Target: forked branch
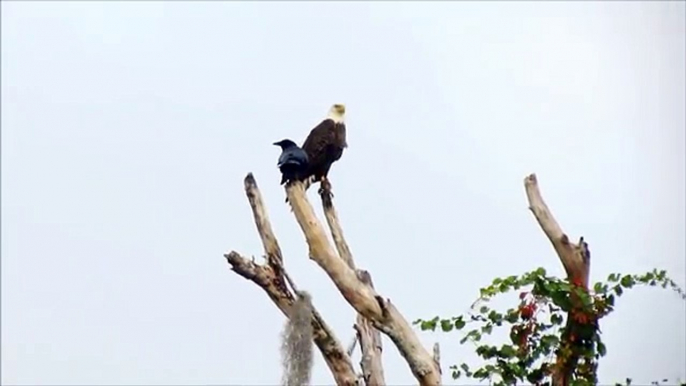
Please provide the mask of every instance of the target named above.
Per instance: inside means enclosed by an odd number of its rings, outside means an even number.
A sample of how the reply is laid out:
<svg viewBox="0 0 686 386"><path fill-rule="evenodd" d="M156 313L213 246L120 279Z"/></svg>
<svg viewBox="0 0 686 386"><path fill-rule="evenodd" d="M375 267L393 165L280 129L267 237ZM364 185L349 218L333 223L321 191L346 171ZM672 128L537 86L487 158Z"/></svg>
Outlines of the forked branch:
<svg viewBox="0 0 686 386"><path fill-rule="evenodd" d="M268 218L266 207L263 202L262 197L252 174L248 174L244 181L245 191L251 206L257 229L267 256L267 265L261 265L245 258L235 251L225 254L227 261L231 266L233 271L261 287L279 309L289 318L295 298L284 281L284 277L290 279L283 266L283 259L282 254ZM312 317L313 337L314 342L323 356L334 377L337 385L355 386L357 378L350 357L316 309L313 307ZM291 282L291 285L295 291L295 284Z"/></svg>
<svg viewBox="0 0 686 386"><path fill-rule="evenodd" d="M362 376L366 386L378 386L386 384L384 376L383 366L381 357L383 348L380 333L373 325L373 323L358 313L356 323L354 326L356 333L353 343L360 342L361 358L360 364L362 371ZM320 195L325 217L329 226L335 246L341 259L352 269L356 272L358 278L364 283L374 288L370 273L364 270L356 269L354 259L344 236L336 210L333 204L332 196L328 190L321 190ZM351 353L353 347L352 345L348 352Z"/></svg>
<svg viewBox="0 0 686 386"><path fill-rule="evenodd" d="M233 271L258 285L269 297L285 316L290 318L291 310L295 299L291 291L279 284L278 276L270 266L257 264L234 251L224 255ZM332 373L337 385L355 386L356 377L351 359L326 323L316 311L312 314L313 341L323 356Z"/></svg>
<svg viewBox="0 0 686 386"><path fill-rule="evenodd" d="M420 385L439 385L441 381L439 372L431 355L422 345L411 326L389 300L385 300L369 285L361 281L354 270L335 253L328 240L323 227L317 218L311 205L306 197L303 183L296 182L289 185L286 189L288 201L308 243L310 256L327 274L350 305L360 314L371 321L375 327L385 333L393 341L408 364Z"/></svg>
<svg viewBox="0 0 686 386"><path fill-rule="evenodd" d="M366 386L382 386L386 384L385 381L383 367L381 357L383 348L380 334L371 321L358 313L355 328L362 352L360 364ZM374 288L371 276L367 271L358 270L357 273L359 279L364 283Z"/></svg>

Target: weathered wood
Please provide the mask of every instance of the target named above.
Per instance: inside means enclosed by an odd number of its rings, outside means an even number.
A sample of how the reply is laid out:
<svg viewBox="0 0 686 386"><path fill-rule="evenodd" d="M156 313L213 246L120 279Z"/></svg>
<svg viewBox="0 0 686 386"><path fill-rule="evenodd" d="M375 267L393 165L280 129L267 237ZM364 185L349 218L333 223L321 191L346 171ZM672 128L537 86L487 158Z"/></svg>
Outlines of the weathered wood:
<svg viewBox="0 0 686 386"><path fill-rule="evenodd" d="M439 374L443 375L442 374L442 371L440 363L440 347L438 342L435 342L433 348L433 358L437 368L438 368Z"/></svg>
<svg viewBox="0 0 686 386"><path fill-rule="evenodd" d="M569 281L588 289L590 272L590 249L582 236L577 244L571 242L555 219L542 197L535 174L531 174L525 178L524 182L529 208L543 231L552 244L566 272ZM578 361L578 357L573 355L570 357L558 356L552 378L554 386L569 386L571 374ZM575 323L568 313L566 326L568 330ZM563 342L569 337L562 335ZM576 297L572 297L573 302ZM567 344L572 344L568 340Z"/></svg>
<svg viewBox="0 0 686 386"><path fill-rule="evenodd" d="M283 263L283 259L281 250L273 231L269 220L268 213L255 179L251 172L244 178L244 186L253 214L258 233L261 239L268 262L278 273Z"/></svg>
<svg viewBox="0 0 686 386"><path fill-rule="evenodd" d="M360 342L361 356L360 364L362 371L362 375L364 382L367 386L376 386L385 385L383 366L381 358L382 346L382 342L379 330L373 327L373 323L358 313L354 327L356 331L355 339L348 354L350 354L356 342ZM362 282L374 288L369 272L362 270L356 270L355 263L351 251L344 236L336 210L333 204L332 195L329 189L323 189L320 192L324 214L328 224L335 245L339 256L351 269L355 270L358 277Z"/></svg>
<svg viewBox="0 0 686 386"><path fill-rule="evenodd" d="M376 329L371 321L360 314L357 314L357 322L355 326L362 353L360 363L365 383L368 386L380 386L385 385L383 366L381 358L382 354L382 342L379 330ZM374 288L371 276L367 271L362 270L358 270L357 273L359 280L373 288Z"/></svg>
<svg viewBox="0 0 686 386"><path fill-rule="evenodd" d="M352 254L343 234L343 231L335 208L332 201L332 196L326 191L322 191L320 195L325 216L331 232L334 243L340 257L351 269L355 270L355 263Z"/></svg>
<svg viewBox="0 0 686 386"><path fill-rule="evenodd" d="M296 285L283 267L283 258L277 239L274 234L268 217L267 210L256 182L253 175L249 173L244 180L245 191L253 213L255 224L267 256L267 265L260 265L241 256L235 250L225 256L233 271L261 287L275 304L286 316L290 318L290 311L295 299L285 282L284 278L288 281L293 291L297 291ZM356 385L357 378L351 359L317 310L313 307L312 315L313 341L323 356L337 384L349 386Z"/></svg>
<svg viewBox="0 0 686 386"><path fill-rule="evenodd" d="M295 300L293 294L287 289L277 284L277 275L271 266L258 264L242 256L234 251L224 254L233 271L244 278L253 282L263 289L263 290L286 317L290 317L291 308ZM351 360L329 327L315 309L312 316L313 340L318 348L332 373L337 385L355 386L357 378Z"/></svg>
<svg viewBox="0 0 686 386"><path fill-rule="evenodd" d="M352 355L356 346L358 342L358 338L357 335L354 335L353 338L348 346L347 353L349 356L353 356Z"/></svg>
<svg viewBox="0 0 686 386"><path fill-rule="evenodd" d="M421 385L437 385L441 383L440 375L431 355L422 345L411 326L389 300L384 299L370 286L362 282L352 268L334 252L327 238L323 227L317 218L311 205L307 199L303 183L295 182L286 187L288 201L308 243L310 258L314 261L327 273L342 295L357 312L372 322L376 328L387 334L398 348L401 354L406 360L412 372Z"/></svg>
<svg viewBox="0 0 686 386"><path fill-rule="evenodd" d="M570 280L577 281L588 287L590 268L590 253L588 249L588 244L584 242L583 237L581 237L579 243L575 244L571 243L569 239L555 219L542 197L535 174L531 174L524 179L525 189L529 204L529 208L533 214L543 231L550 241L559 257Z"/></svg>

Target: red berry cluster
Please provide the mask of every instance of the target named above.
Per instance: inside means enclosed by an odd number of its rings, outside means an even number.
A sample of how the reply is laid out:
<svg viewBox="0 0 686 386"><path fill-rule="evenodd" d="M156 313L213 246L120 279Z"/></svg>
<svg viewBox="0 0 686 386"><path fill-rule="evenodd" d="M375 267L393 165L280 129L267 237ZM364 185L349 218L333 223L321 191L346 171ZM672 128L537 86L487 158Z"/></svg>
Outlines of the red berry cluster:
<svg viewBox="0 0 686 386"><path fill-rule="evenodd" d="M529 296L529 292L523 292L518 296L522 301L520 304L518 311L521 318L525 323L513 327L516 331L517 335L519 336L518 343L519 349L526 352L528 345L528 339L531 334L536 328L535 318L535 314L538 308L534 296Z"/></svg>

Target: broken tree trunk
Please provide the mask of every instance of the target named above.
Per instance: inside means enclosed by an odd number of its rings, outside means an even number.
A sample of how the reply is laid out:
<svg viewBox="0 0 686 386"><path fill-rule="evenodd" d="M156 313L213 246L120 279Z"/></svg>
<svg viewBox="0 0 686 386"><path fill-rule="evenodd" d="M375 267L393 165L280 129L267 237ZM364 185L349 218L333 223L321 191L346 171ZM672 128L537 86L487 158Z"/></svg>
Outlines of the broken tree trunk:
<svg viewBox="0 0 686 386"><path fill-rule="evenodd" d="M525 189L530 209L543 231L552 244L566 272L569 281L588 290L590 270L590 252L587 245L582 236L577 244L572 243L557 222L544 201L540 192L537 179L535 174L531 174L524 179ZM569 386L571 375L578 361L578 357L565 357L558 354L557 365L553 374L553 386ZM567 328L568 330L575 322L568 313L567 320ZM569 337L563 336L563 340Z"/></svg>

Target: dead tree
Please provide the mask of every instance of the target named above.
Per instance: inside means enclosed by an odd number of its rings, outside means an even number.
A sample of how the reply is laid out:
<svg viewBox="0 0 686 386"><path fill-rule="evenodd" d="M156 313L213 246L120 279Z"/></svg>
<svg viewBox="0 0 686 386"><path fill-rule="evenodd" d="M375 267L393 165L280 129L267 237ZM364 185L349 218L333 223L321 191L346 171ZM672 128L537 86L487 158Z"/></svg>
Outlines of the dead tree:
<svg viewBox="0 0 686 386"><path fill-rule="evenodd" d="M577 243L572 243L555 219L543 199L539 189L536 174L531 174L524 179L525 189L530 209L543 231L552 244L566 272L569 281L588 290L590 269L590 253L588 245L582 236ZM554 386L569 386L571 375L578 362L578 357L566 358L562 355L558 355L557 365L552 375ZM567 323L568 330L576 321L568 314ZM563 341L570 336L562 336Z"/></svg>
<svg viewBox="0 0 686 386"><path fill-rule="evenodd" d="M356 334L350 348L346 351L313 305L311 321L313 341L323 356L337 385L361 385L376 386L385 385L384 375L381 360L382 345L379 331L387 335L399 350L420 385L425 386L441 384L440 356L438 346L434 346L433 355L424 348L412 327L394 305L375 291L369 272L356 268L352 254L345 240L338 216L333 204L332 197L325 192L321 194L324 213L335 245L335 249L330 245L324 228L316 216L313 208L306 196L306 186L299 181L286 186L287 200L307 241L310 258L322 268L346 300L357 311L358 316L354 326ZM248 173L244 182L246 193L252 209L256 226L264 247L267 264L259 264L244 257L236 251L232 251L225 256L233 271L260 286L287 318L291 318L293 311L295 284L284 268L283 257L276 238L271 228L265 206L253 175ZM361 375L357 375L351 360L351 354L358 341L362 352L360 364Z"/></svg>
<svg viewBox="0 0 686 386"><path fill-rule="evenodd" d="M375 291L370 274L366 271L356 268L352 254L344 236L331 196L323 191L321 198L326 219L336 250L330 245L324 228L316 216L313 208L306 196L306 185L297 181L286 187L287 200L307 241L310 257L328 275L344 298L358 313L355 327L356 335L348 350L344 348L313 305L311 311L312 339L324 358L337 384L346 386L359 385L377 386L385 384L381 358L382 347L379 331L387 335L399 350L420 385L441 385L440 350L436 343L432 356L422 345L408 322L389 300L384 298ZM286 317L291 318L295 299L294 292L298 292L295 284L284 268L281 250L270 225L266 208L253 175L249 173L244 180L245 189L264 248L267 264L259 264L242 256L233 250L225 256L233 271L260 286ZM545 234L551 242L565 269L569 280L588 288L590 265L590 251L582 236L577 244L572 243L556 221L542 198L535 174L531 174L524 181L529 207ZM568 386L571 372L576 364L575 358L565 358L553 375L554 386ZM362 352L360 364L362 374L358 376L351 360L352 352L358 341ZM567 323L574 323L571 317Z"/></svg>

